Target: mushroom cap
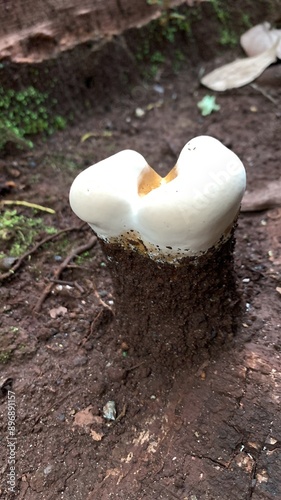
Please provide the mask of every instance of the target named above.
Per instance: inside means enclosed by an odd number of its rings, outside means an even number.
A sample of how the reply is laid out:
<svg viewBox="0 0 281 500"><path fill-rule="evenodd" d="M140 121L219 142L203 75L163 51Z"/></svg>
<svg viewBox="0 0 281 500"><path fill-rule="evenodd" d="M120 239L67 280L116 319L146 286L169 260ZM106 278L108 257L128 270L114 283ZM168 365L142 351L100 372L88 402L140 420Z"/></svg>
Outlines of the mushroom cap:
<svg viewBox="0 0 281 500"><path fill-rule="evenodd" d="M118 236L126 230L128 222L131 218L135 203L138 197L138 192L137 179L147 166L147 162L142 155L132 150L124 150L87 168L78 175L71 186L70 193L70 204L73 211L79 218L88 223L100 237L113 237Z"/></svg>
<svg viewBox="0 0 281 500"><path fill-rule="evenodd" d="M141 240L150 256L155 259L176 260L188 255L199 255L229 236L234 221L238 214L246 183L246 176L244 167L238 156L216 139L208 136L199 136L188 142L181 152L174 168L165 178L159 176L139 153L129 150L122 151L90 167L81 173L74 181L70 191L70 203L73 210L81 219L89 223L100 238L110 241L131 242L134 234L136 239Z"/></svg>
<svg viewBox="0 0 281 500"><path fill-rule="evenodd" d="M200 136L187 143L181 152L175 167L175 176L171 181L164 184L147 194L144 201L138 212L139 231L149 241L162 247L171 246L176 250L191 253L204 252L218 241L231 226L239 211L241 200L245 190L246 178L244 166L236 154L227 148L218 140L208 136Z"/></svg>

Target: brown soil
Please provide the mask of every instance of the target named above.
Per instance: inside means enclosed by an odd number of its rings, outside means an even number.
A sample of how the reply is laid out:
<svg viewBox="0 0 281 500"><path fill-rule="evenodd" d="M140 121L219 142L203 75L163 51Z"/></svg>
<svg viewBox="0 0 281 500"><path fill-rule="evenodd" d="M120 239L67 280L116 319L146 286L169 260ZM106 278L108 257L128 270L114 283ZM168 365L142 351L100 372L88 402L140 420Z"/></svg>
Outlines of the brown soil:
<svg viewBox="0 0 281 500"><path fill-rule="evenodd" d="M1 288L1 348L6 357L1 356L1 430L4 444L1 449L1 499L14 498L8 491L7 412L7 390L12 388L16 398L16 450L17 498L29 500L104 500L116 498L126 500L183 499L192 500L256 500L281 498L281 374L280 304L281 212L278 208L256 213L241 214L236 232L235 262L238 281L242 290L244 312L235 337L215 353L195 361L187 360L173 371L157 370L157 360L141 355L130 344L130 331L125 341L111 326L113 302L111 278L100 247L92 241L91 230L80 224L69 208L68 193L72 181L78 172L91 164L125 148L135 149L145 156L149 164L163 175L170 170L184 144L196 135L209 134L219 139L241 158L247 170L249 191L280 177L280 115L276 103L280 102L281 65L274 65L257 81L258 89L250 86L217 95L221 110L203 119L196 105L208 91L198 84L199 64L184 67L177 75L167 72L159 76L157 83L136 85L110 103L100 101L92 111L92 116L36 145L33 151L10 154L1 160L2 182L13 181L16 186L3 198L33 202L56 209L56 215L40 213L46 225L53 225L59 230L78 226L42 247L25 260L11 278L3 280ZM60 274L56 271L67 254L90 241L92 247L88 258L70 263ZM103 407L109 401L116 402L117 420L108 422L103 416ZM230 53L206 65L210 68L234 57ZM60 281L45 292L55 274ZM138 119L134 111L139 107L146 112ZM30 216L30 209L18 207L19 212ZM94 133L88 140L80 142L85 133ZM42 233L38 237L38 242L47 235Z"/></svg>

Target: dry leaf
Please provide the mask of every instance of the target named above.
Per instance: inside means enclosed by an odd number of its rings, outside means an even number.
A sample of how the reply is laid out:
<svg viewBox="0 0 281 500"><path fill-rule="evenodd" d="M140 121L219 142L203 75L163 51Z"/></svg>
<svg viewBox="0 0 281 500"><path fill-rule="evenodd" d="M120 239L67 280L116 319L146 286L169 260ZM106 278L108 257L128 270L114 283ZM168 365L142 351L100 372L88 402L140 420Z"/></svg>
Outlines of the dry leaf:
<svg viewBox="0 0 281 500"><path fill-rule="evenodd" d="M263 188L250 192L246 192L242 201L241 209L243 212L256 211L260 211L277 207L281 205L281 179L270 182Z"/></svg>
<svg viewBox="0 0 281 500"><path fill-rule="evenodd" d="M90 431L92 439L95 441L101 441L104 436L103 432L99 433L93 430Z"/></svg>
<svg viewBox="0 0 281 500"><path fill-rule="evenodd" d="M240 39L240 43L246 54L250 57L260 54L273 46L279 38L280 42L277 48L277 57L281 59L281 30L271 29L270 23L264 22L253 27L243 34Z"/></svg>
<svg viewBox="0 0 281 500"><path fill-rule="evenodd" d="M281 287L276 287L276 291L280 294L281 294Z"/></svg>
<svg viewBox="0 0 281 500"><path fill-rule="evenodd" d="M161 107L163 104L163 100L158 100L157 102L151 103L147 105L145 109L148 111L153 110L153 109Z"/></svg>
<svg viewBox="0 0 281 500"><path fill-rule="evenodd" d="M81 137L80 142L84 142L90 138L111 138L113 134L114 133L108 130L102 130L104 131L100 131L90 132L86 133Z"/></svg>
<svg viewBox="0 0 281 500"><path fill-rule="evenodd" d="M219 91L224 91L228 89L237 88L245 85L251 82L261 75L266 68L277 60L277 56L276 53L279 42L276 42L272 47L261 54L257 56L235 61L213 71L201 79L201 83L212 90Z"/></svg>
<svg viewBox="0 0 281 500"><path fill-rule="evenodd" d="M54 308L49 310L49 313L52 319L55 319L59 316L64 316L67 312L68 311L66 307L62 306L58 306L60 307Z"/></svg>
<svg viewBox="0 0 281 500"><path fill-rule="evenodd" d="M90 406L76 413L74 419L74 424L79 426L81 427L85 427L90 425L94 423L95 422L95 418L93 414L91 412L92 406Z"/></svg>

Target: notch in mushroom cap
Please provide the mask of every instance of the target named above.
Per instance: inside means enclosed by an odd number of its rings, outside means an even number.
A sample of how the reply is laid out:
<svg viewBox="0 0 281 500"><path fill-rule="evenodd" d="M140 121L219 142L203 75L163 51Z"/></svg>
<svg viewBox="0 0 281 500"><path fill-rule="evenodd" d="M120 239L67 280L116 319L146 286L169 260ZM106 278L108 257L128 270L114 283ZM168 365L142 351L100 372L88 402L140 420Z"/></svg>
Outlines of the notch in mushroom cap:
<svg viewBox="0 0 281 500"><path fill-rule="evenodd" d="M176 165L165 178L160 177L147 163L139 153L129 150L123 151L88 168L75 179L70 192L70 204L75 213L83 220L89 223L98 236L108 241L119 238L121 242L128 239L132 240L132 230L145 246L149 255L156 260L176 261L187 255L199 255L229 236L232 225L237 216L245 189L246 177L244 166L237 156L216 139L208 136L199 136L188 142L181 152Z"/></svg>

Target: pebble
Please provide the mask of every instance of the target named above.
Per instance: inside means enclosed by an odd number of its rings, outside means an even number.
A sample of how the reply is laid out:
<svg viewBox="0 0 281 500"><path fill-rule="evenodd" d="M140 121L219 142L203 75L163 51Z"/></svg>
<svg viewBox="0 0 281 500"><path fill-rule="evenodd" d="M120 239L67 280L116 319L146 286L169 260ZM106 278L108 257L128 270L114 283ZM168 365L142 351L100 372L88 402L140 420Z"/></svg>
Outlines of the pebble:
<svg viewBox="0 0 281 500"><path fill-rule="evenodd" d="M64 422L65 420L65 414L64 413L60 413L57 415L57 419L60 421Z"/></svg>
<svg viewBox="0 0 281 500"><path fill-rule="evenodd" d="M94 344L92 340L88 340L84 345L85 350L87 351L91 351L93 348Z"/></svg>
<svg viewBox="0 0 281 500"><path fill-rule="evenodd" d="M12 257L7 257L7 256L0 259L0 269L4 271L6 271L10 269L13 265L17 259L18 258Z"/></svg>
<svg viewBox="0 0 281 500"><path fill-rule="evenodd" d="M103 417L109 420L115 420L116 418L116 406L114 401L108 401L104 407L103 408Z"/></svg>
<svg viewBox="0 0 281 500"><path fill-rule="evenodd" d="M28 162L28 163L31 168L33 168L37 167L37 163L35 161L31 160Z"/></svg>
<svg viewBox="0 0 281 500"><path fill-rule="evenodd" d="M155 91L160 94L164 94L164 87L158 84L155 84L153 87L154 91Z"/></svg>
<svg viewBox="0 0 281 500"><path fill-rule="evenodd" d="M145 111L141 108L139 108L139 107L135 109L135 114L137 118L141 118L145 115Z"/></svg>
<svg viewBox="0 0 281 500"><path fill-rule="evenodd" d="M52 472L53 466L51 465L49 465L43 469L45 470L43 471L45 475L46 475L50 474L51 470Z"/></svg>

